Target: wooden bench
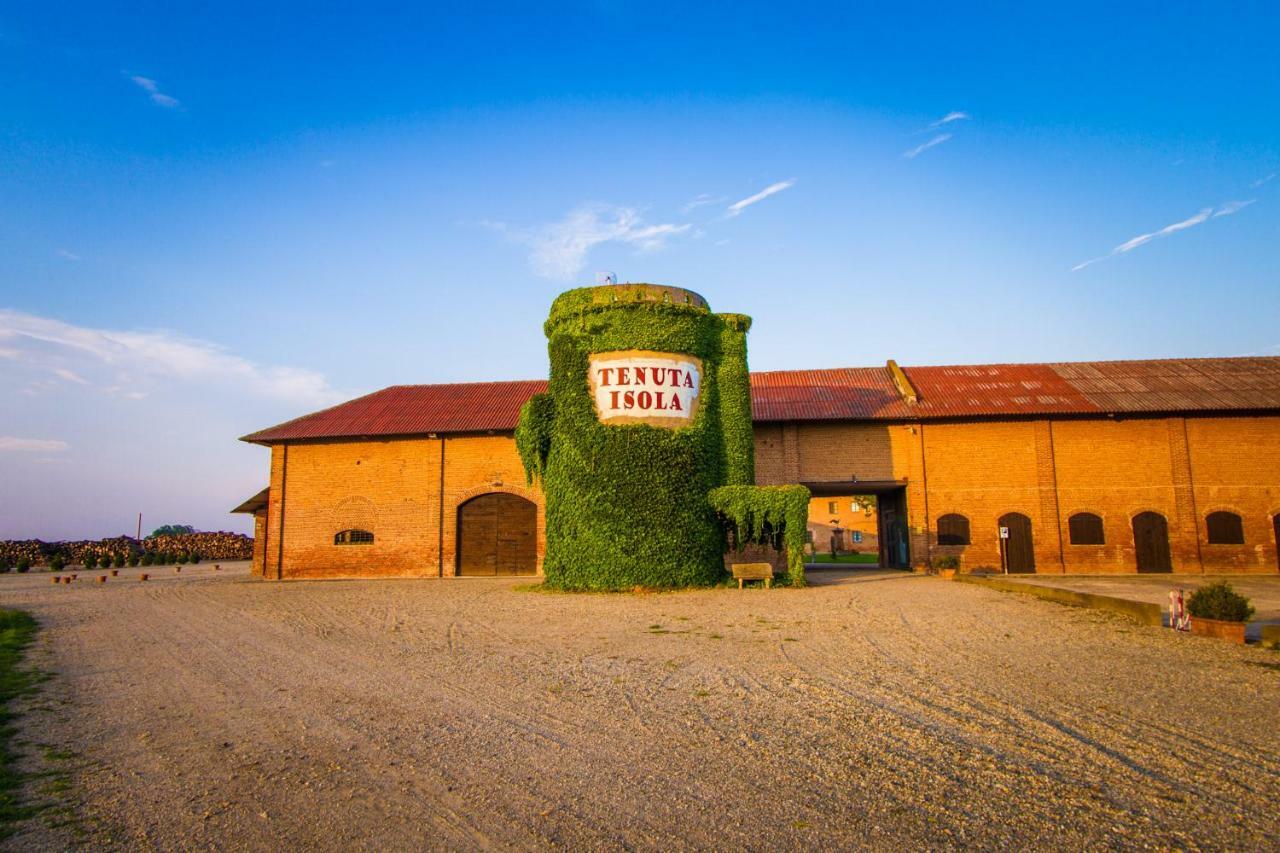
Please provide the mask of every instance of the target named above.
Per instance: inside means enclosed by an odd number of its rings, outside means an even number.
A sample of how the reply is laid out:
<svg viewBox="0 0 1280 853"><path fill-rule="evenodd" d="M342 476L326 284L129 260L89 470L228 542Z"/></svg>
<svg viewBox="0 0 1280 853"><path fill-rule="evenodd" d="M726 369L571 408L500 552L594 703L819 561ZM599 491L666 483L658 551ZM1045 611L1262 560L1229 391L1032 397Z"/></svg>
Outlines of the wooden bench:
<svg viewBox="0 0 1280 853"><path fill-rule="evenodd" d="M737 563L732 565L733 577L738 580L739 588L742 589L745 581L750 580L762 580L766 588L770 588L774 574L772 564L765 562L757 563Z"/></svg>

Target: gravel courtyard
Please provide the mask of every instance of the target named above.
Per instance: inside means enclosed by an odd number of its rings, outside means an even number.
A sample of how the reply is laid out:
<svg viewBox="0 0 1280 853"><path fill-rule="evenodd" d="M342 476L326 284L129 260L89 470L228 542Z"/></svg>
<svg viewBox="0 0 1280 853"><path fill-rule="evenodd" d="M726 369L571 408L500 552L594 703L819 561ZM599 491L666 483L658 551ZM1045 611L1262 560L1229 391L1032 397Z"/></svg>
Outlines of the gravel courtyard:
<svg viewBox="0 0 1280 853"><path fill-rule="evenodd" d="M866 571L801 590L717 590L645 595L563 595L538 592L511 580L400 580L261 583L242 565L165 570L145 585L129 569L108 582L53 586L46 574L0 576L0 604L32 611L44 628L29 660L55 674L20 722L24 739L63 758L77 821L57 829L36 818L10 843L192 849L525 847L662 848L1069 846L1276 848L1280 834L1280 654L1133 625L1122 618L920 576Z"/></svg>

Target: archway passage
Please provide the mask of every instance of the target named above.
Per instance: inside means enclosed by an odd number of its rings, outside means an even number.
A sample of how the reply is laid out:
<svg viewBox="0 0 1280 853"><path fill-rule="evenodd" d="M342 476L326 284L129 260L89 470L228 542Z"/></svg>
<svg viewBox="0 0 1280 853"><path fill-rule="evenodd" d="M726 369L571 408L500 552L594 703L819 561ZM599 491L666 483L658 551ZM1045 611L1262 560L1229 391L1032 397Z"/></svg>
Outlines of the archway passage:
<svg viewBox="0 0 1280 853"><path fill-rule="evenodd" d="M457 573L464 576L507 576L536 574L536 540L537 508L533 502L509 493L488 493L476 497L459 506L457 542Z"/></svg>
<svg viewBox="0 0 1280 853"><path fill-rule="evenodd" d="M1005 557L1007 572L1012 573L1034 573L1035 563L1031 521L1029 517L1020 513L1007 513L999 518L998 525L1009 530L1009 535L1005 543Z"/></svg>
<svg viewBox="0 0 1280 853"><path fill-rule="evenodd" d="M1132 523L1137 565L1137 571L1141 573L1166 573L1172 570L1167 521L1163 516L1156 512L1146 511L1135 516Z"/></svg>

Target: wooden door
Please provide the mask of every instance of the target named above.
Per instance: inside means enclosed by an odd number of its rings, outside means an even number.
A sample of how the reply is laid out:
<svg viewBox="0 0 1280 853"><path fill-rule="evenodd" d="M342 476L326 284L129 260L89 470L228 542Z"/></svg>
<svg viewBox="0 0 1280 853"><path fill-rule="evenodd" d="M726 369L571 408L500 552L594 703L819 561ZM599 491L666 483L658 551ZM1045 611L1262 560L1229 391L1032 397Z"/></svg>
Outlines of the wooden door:
<svg viewBox="0 0 1280 853"><path fill-rule="evenodd" d="M1032 532L1032 524L1030 518L1020 513L1008 513L998 519L998 526L1009 528L1009 537L1005 542L1005 557L1007 570L1011 573L1033 573L1035 569L1034 546Z"/></svg>
<svg viewBox="0 0 1280 853"><path fill-rule="evenodd" d="M517 496L505 493L491 493L476 497L461 506L458 513L457 558L457 574L468 576L496 576L527 575L536 574L536 504Z"/></svg>
<svg viewBox="0 0 1280 853"><path fill-rule="evenodd" d="M1167 521L1160 513L1147 511L1134 516L1132 524L1136 555L1137 571L1143 573L1159 573L1172 571Z"/></svg>
<svg viewBox="0 0 1280 853"><path fill-rule="evenodd" d="M1280 514L1273 516L1273 539L1276 545L1278 566L1280 566Z"/></svg>

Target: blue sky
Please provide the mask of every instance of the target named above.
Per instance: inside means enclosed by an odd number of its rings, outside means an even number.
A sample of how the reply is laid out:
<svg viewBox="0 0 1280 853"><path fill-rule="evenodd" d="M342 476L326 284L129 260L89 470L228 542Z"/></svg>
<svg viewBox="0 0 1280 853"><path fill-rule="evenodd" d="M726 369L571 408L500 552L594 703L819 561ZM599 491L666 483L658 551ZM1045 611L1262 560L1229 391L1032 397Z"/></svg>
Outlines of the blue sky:
<svg viewBox="0 0 1280 853"><path fill-rule="evenodd" d="M909 364L1280 353L1280 11L1272 4L1011 4L968 15L950 8L801 4L540 4L522 12L480 4L328 7L223 3L193 11L170 4L90 5L19 2L0 9L0 395L0 536L95 537L168 522L248 531L227 509L265 484L267 451L234 441L238 435L389 384L536 377L547 372L541 324L552 297L601 271L697 289L719 310L751 313L753 369Z"/></svg>

